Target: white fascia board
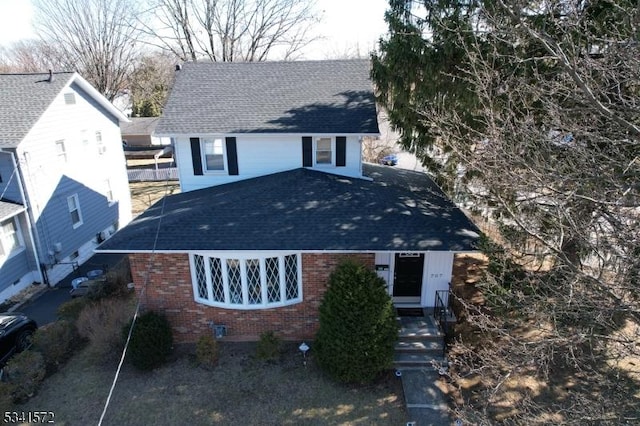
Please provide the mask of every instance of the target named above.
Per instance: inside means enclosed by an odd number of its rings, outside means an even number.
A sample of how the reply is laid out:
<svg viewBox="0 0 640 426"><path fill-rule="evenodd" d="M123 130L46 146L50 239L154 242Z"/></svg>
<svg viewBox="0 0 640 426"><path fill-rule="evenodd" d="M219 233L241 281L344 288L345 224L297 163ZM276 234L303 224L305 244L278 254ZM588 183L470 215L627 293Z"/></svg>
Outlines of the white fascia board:
<svg viewBox="0 0 640 426"><path fill-rule="evenodd" d="M232 255L238 255L245 257L262 254L281 255L294 253L309 254L364 254L387 253L403 253L407 252L414 253L445 252L456 253L478 253L479 250L462 251L440 250L344 250L298 250L294 249L272 250L154 250L132 250L128 251L116 250L106 250L94 249L94 253L133 254L215 254L227 256Z"/></svg>
<svg viewBox="0 0 640 426"><path fill-rule="evenodd" d="M98 91L87 81L80 75L78 73L74 73L71 79L67 83L63 89L63 90L69 87L72 83L76 83L110 113L114 115L120 122L130 122L130 119L121 111L117 108L110 102Z"/></svg>
<svg viewBox="0 0 640 426"><path fill-rule="evenodd" d="M275 138L284 136L291 137L315 136L322 137L347 136L365 137L366 136L380 136L380 133L342 133L338 132L326 133L311 133L313 132L301 133L273 132L267 133L226 133L222 132L208 133L201 133L193 132L191 133L153 133L152 136L161 137L181 138L200 137L218 137L222 136L229 137L251 137L255 136L268 138L269 137Z"/></svg>

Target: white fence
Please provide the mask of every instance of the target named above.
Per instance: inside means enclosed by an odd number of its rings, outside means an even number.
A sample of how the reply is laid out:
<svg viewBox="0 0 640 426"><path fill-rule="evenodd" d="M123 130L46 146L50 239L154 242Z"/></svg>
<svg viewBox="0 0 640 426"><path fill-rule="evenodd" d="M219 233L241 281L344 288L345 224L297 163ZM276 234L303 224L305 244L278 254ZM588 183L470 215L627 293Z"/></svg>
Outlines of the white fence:
<svg viewBox="0 0 640 426"><path fill-rule="evenodd" d="M127 169L129 182L154 181L178 180L178 172L176 167L172 167L168 168L160 168L156 169L152 168L146 169Z"/></svg>

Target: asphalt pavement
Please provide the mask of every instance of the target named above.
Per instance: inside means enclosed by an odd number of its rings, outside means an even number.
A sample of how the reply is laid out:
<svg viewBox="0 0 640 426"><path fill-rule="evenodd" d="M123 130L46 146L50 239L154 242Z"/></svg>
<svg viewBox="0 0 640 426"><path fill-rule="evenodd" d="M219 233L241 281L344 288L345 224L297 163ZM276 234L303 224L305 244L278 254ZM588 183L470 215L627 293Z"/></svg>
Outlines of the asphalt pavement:
<svg viewBox="0 0 640 426"><path fill-rule="evenodd" d="M125 256L122 254L95 254L73 272L63 279L54 287L49 287L42 285L43 291L21 304L16 305L10 310L21 312L25 314L36 321L39 327L40 326L53 322L57 319L56 312L59 306L70 299L71 281L76 278L84 276L90 271L100 269L106 272L120 261Z"/></svg>

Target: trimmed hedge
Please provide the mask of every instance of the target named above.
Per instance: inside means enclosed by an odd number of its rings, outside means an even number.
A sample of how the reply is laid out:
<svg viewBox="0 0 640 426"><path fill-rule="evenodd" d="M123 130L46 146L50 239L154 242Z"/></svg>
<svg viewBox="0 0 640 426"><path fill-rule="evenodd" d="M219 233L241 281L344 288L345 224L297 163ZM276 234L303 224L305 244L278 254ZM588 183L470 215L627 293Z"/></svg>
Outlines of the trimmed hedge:
<svg viewBox="0 0 640 426"><path fill-rule="evenodd" d="M398 335L398 328L393 303L387 292L385 281L363 265L347 260L340 264L330 276L329 285L320 306L320 324L315 343L315 351L319 366L340 382L351 382L362 383L372 381L392 365L394 348Z"/></svg>

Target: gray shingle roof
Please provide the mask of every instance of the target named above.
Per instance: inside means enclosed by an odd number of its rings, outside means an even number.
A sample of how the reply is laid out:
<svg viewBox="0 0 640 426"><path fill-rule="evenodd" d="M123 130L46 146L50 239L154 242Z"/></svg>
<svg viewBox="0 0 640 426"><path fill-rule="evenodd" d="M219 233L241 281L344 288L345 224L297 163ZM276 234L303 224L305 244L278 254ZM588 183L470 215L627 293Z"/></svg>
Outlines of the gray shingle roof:
<svg viewBox="0 0 640 426"><path fill-rule="evenodd" d="M173 88L155 132L160 135L228 133L378 133L375 103L369 73L370 65L368 60L334 60L328 61L262 62L238 63L185 63L177 75Z"/></svg>
<svg viewBox="0 0 640 426"><path fill-rule="evenodd" d="M49 73L25 74L0 74L0 147L9 148L17 147L54 99L67 84L74 73L68 72L54 73L54 78L52 82L48 82Z"/></svg>
<svg viewBox="0 0 640 426"><path fill-rule="evenodd" d="M455 251L473 250L479 231L424 173L365 164L364 172L374 181L343 177L306 169L299 169L165 197L163 214L161 200L100 246L97 251L131 252L152 250L159 220L161 224L156 250L162 251L217 250L406 251L450 250Z"/></svg>
<svg viewBox="0 0 640 426"><path fill-rule="evenodd" d="M9 202L0 200L0 221L1 221L14 216L18 213L24 210L24 206L13 202Z"/></svg>
<svg viewBox="0 0 640 426"><path fill-rule="evenodd" d="M132 117L130 123L121 123L121 132L123 136L132 135L151 135L154 131L159 120L159 117Z"/></svg>

